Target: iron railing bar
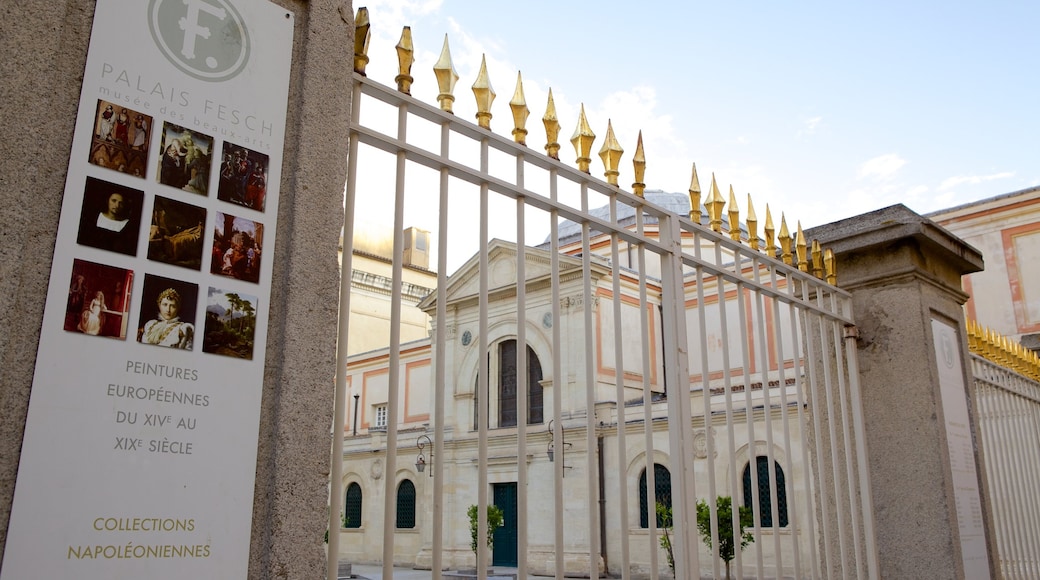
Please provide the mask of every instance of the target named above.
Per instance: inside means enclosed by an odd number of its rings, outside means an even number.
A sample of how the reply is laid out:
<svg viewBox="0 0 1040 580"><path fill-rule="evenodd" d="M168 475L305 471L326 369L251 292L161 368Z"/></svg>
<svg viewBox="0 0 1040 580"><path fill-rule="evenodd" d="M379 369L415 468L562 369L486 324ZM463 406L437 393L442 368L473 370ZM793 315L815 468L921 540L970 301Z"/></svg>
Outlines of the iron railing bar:
<svg viewBox="0 0 1040 580"><path fill-rule="evenodd" d="M435 356L434 451L435 455L439 458L440 466L430 465L428 469L439 471L434 479L434 486L432 561L432 580L441 580L443 564L443 547L444 481L448 473L445 463L444 442L445 394L447 387L446 337L448 269L448 239L449 175L447 171L442 169L439 173L438 244L437 298L436 311L437 321L434 340L436 345ZM445 157L449 154L450 132L447 124L442 124L441 129L441 152Z"/></svg>
<svg viewBox="0 0 1040 580"><path fill-rule="evenodd" d="M768 410L772 408L768 351L769 347L766 313L764 298L761 292L755 292L755 312L758 323L758 338L760 346L760 358L763 407ZM774 447L772 411L764 413L765 433L765 440L767 452L767 475L771 501L770 505L773 528L780 528L779 507L779 497L777 487L776 460L773 451ZM781 549L781 534L774 533L774 550L776 554L776 578L783 577L783 553ZM762 268L758 267L758 254L752 254L753 268L756 283L760 283ZM782 427L786 433L788 426L785 422ZM782 408L782 416L786 417L786 410ZM780 384L781 391L787 386ZM788 455L790 450L786 448Z"/></svg>
<svg viewBox="0 0 1040 580"><path fill-rule="evenodd" d="M736 456L733 405L731 367L729 352L729 339L727 317L727 304L725 286L725 278L717 279L716 286L717 303L719 310L720 334L723 347L721 350L724 394L728 445L730 494L731 508L731 518L730 524L735 545L733 562L735 562L738 578L743 578L743 571L742 550L736 548L737 538L741 538L741 528L739 511L738 486L738 472L735 460ZM717 262L721 262L722 249L720 245L714 245Z"/></svg>
<svg viewBox="0 0 1040 580"><path fill-rule="evenodd" d="M1036 423L1031 415L1029 405L1023 397L1013 397L1012 401L1015 407L1020 427L1020 434L1016 439L1016 444L1020 452L1020 460L1018 464L1024 468L1019 470L1019 474L1026 482L1034 482L1032 486L1024 482L1022 495L1025 509L1020 510L1019 517L1024 521L1026 529L1027 552L1030 556L1026 564L1028 568L1032 569L1040 551L1040 534L1038 534L1040 504L1038 502L1035 483L1040 477L1037 467L1037 462L1035 450L1038 442L1035 436ZM1032 439L1032 445L1026 444L1030 431L1034 431Z"/></svg>
<svg viewBox="0 0 1040 580"><path fill-rule="evenodd" d="M752 395L752 380L751 376L752 362L750 354L748 330L750 325L748 319L744 283L743 279L736 284L737 313L740 342L741 369L744 383L745 417L748 441L749 474L753 478L750 484L754 534L757 540L754 542L756 575L759 580L764 579L764 559L762 542L758 541L762 538L762 524L760 478L757 456L758 441L756 437ZM768 457L771 457L771 452L767 450ZM768 410L764 415L769 416Z"/></svg>
<svg viewBox="0 0 1040 580"><path fill-rule="evenodd" d="M341 517L345 517L343 479L344 447L343 443L346 420L346 363L348 356L349 319L351 288L349 283L343 282L352 278L353 237L345 235L348 227L353 228L356 203L357 162L358 136L351 135L348 141L348 160L345 193L342 238L341 278L338 317L333 434L330 481L330 504L328 528L328 543L330 555L327 559L327 580L337 580L341 522ZM351 112L351 124L358 120L360 113L360 87L356 85L352 86Z"/></svg>
<svg viewBox="0 0 1040 580"><path fill-rule="evenodd" d="M517 526L518 578L527 578L528 495L527 435L529 419L528 413L530 381L529 362L527 355L526 245L525 230L526 205L524 197L518 197L516 209L516 294L517 316L517 454ZM516 160L517 183L522 189L525 176L524 155L518 154Z"/></svg>
<svg viewBox="0 0 1040 580"><path fill-rule="evenodd" d="M880 578L879 554L875 536L876 532L874 517L872 490L868 460L865 421L862 403L862 392L859 386L858 352L855 333L847 332L845 337L846 365L848 370L849 394L851 402L853 429L857 460L857 468L860 485L860 509L863 520L864 540L868 578L875 580Z"/></svg>
<svg viewBox="0 0 1040 580"><path fill-rule="evenodd" d="M846 482L850 511L853 550L856 557L856 577L862 577L866 563L866 557L860 535L860 529L859 513L856 507L856 496L858 480L854 476L855 472L853 463L851 459L853 442L851 440L849 406L846 385L846 372L847 368L844 363L842 329L837 322L830 322L833 339L834 360L837 364L835 371L839 404L841 415L841 422Z"/></svg>
<svg viewBox="0 0 1040 580"><path fill-rule="evenodd" d="M653 434L653 394L650 380L651 372L651 361L648 306L647 286L645 282L647 268L645 248L641 243L638 248L639 265L639 299L641 342L643 377L643 406L644 414L643 421L645 456L646 492L648 543L647 550L650 557L649 565L652 574L656 575L658 571L656 511L656 482ZM645 233L642 213L636 212L636 232L641 235Z"/></svg>
<svg viewBox="0 0 1040 580"><path fill-rule="evenodd" d="M813 302L780 290L755 280L750 280L745 277L732 274L718 269L716 265L701 258L691 256L683 252L682 259L685 265L698 269L703 268L714 272L704 282L710 282L712 278L722 279L735 284L743 284L769 297L777 299L783 302L797 304L801 309L813 311L829 319L835 319L845 324L853 324L853 320L844 314L819 305ZM819 280L812 279L815 286L819 287ZM788 278L788 285L793 282ZM684 278L690 278L689 273Z"/></svg>
<svg viewBox="0 0 1040 580"><path fill-rule="evenodd" d="M656 217L664 217L672 213L668 210L576 168L529 148L525 145L519 145L513 140L483 128L398 91L390 87L385 86L355 72L353 80L361 86L364 93L392 106L405 102L410 103L410 113L438 125L448 122L454 132L478 142L487 139L489 146L507 155L512 156L519 152L534 153L527 158L527 162L546 171L555 170L558 176L574 183L587 183L591 189L607 198L617 192L619 201L634 208L643 207ZM362 125L354 128L366 130Z"/></svg>
<svg viewBox="0 0 1040 580"><path fill-rule="evenodd" d="M789 403L786 370L786 359L784 353L783 330L780 311L780 301L774 299L770 301L773 317L773 328L772 337L775 350L780 400L781 404L781 421L783 425L783 444L786 451L784 467L792 482L791 488L787 492L787 503L789 510L789 519L788 524L791 530L791 535L793 546L793 564L795 577L802 577L800 532L799 525L802 516L798 511L797 493L794 492L795 487L793 463L794 448L791 443L790 420L787 409ZM770 270L771 284L775 288L778 283L776 270ZM804 433L804 424L799 423L802 427L800 432ZM791 357L797 356L794 352ZM760 300L765 301L760 295ZM796 383L796 395L798 387Z"/></svg>
<svg viewBox="0 0 1040 580"><path fill-rule="evenodd" d="M801 337L804 341L806 358L804 359L805 373L809 387L809 395L799 402L812 405L812 432L816 442L817 462L809 461L810 469L815 462L817 470L814 478L809 479L814 485L813 493L809 496L814 502L818 499L819 503L816 507L820 510L825 568L823 572L823 577L829 577L834 570L831 540L831 524L828 507L828 502L823 495L826 491L824 474L826 458L824 449L820 442L824 437L819 408L821 400L818 391L818 382L815 362L816 358L813 339L812 318L808 312L800 312L799 323L796 327L801 329ZM803 448L807 458L810 457L807 446L808 437L803 437ZM803 407L799 404L799 414L804 419ZM816 498L814 493L819 493L820 497ZM799 285L789 284L792 288Z"/></svg>
<svg viewBox="0 0 1040 580"><path fill-rule="evenodd" d="M452 176L468 183L479 186L487 186L489 190L514 200L520 197L526 198L527 204L547 212L555 209L563 217L577 224L589 223L592 229L605 234L616 231L620 237L633 244L644 243L656 253L663 253L667 251L657 239L648 237L641 239L624 227L612 227L608 222L561 203L552 201L536 192L520 188L513 184L438 155L431 154L406 142L392 139L370 129L357 127L351 130L357 133L362 143L392 154L404 151L408 160L437 171L447 167Z"/></svg>
<svg viewBox="0 0 1040 580"><path fill-rule="evenodd" d="M405 174L405 157L403 152L397 154L396 162L395 183L393 250L391 294L389 372L387 392L386 476L384 480L383 567L383 576L393 579L393 560L396 525L397 444L401 377L400 360L400 342L402 307L401 295L403 278L404 224ZM407 133L407 104L401 104L398 110L398 139L405 140Z"/></svg>
<svg viewBox="0 0 1040 580"><path fill-rule="evenodd" d="M558 230L559 220L558 209L554 206L550 211L550 253L552 329L552 356L553 374L552 378L553 402L553 425L552 438L554 446L559 445L554 451L563 449L562 409L562 389L565 383L562 368L563 346L561 332L562 322L560 318L560 254ZM557 578L564 578L564 517L556 517L554 523L554 552L555 574ZM554 514L564 514L563 489L564 457L561 452L560 457L561 461L553 463L553 472ZM549 178L550 199L556 204L558 194L558 178L556 169L550 169Z"/></svg>
<svg viewBox="0 0 1040 580"><path fill-rule="evenodd" d="M631 575L630 562L628 503L628 480L626 466L628 465L626 428L627 410L625 404L625 380L622 313L622 294L620 276L620 254L617 234L611 234L612 288L614 327L615 392L617 413L616 432L618 452L618 511L620 523L621 580L629 580ZM617 204L616 195L611 197L609 208L611 223L617 223Z"/></svg>
<svg viewBox="0 0 1040 580"><path fill-rule="evenodd" d="M675 223L676 216L659 222L659 234L662 239L670 239L673 250L672 254L662 257L662 327L663 331L662 352L666 353L664 373L671 379L665 383L672 386L668 397L676 402L668 405L670 451L674 468L671 473L673 481L678 481L677 490L673 490L672 545L676 576L686 578L699 575L699 559L694 530L696 526L696 481L693 475L691 397L688 348L689 343L686 328L685 288L682 279L682 266L676 256L682 252L680 231Z"/></svg>
<svg viewBox="0 0 1040 580"><path fill-rule="evenodd" d="M599 533L597 503L598 497L596 447L596 425L595 416L597 376L596 372L595 347L596 342L593 332L593 308L597 298L592 291L590 235L589 225L586 221L581 227L582 261L582 292L584 296L583 320L584 324L584 343L586 347L583 354L585 375L586 413L586 463L587 485L586 495L588 515L588 549L590 578L598 578L598 553ZM582 213L589 213L588 187L586 183L582 183L580 192Z"/></svg>
<svg viewBox="0 0 1040 580"><path fill-rule="evenodd" d="M478 327L479 388L478 407L478 522L476 564L477 580L486 580L489 561L488 547L485 540L488 532L487 512L488 504L488 448L487 444L489 429L490 384L488 323L489 301L489 258L488 245L489 189L487 183L480 183L479 205L479 229L478 316L479 320ZM480 156L480 171L486 174L488 167L488 145L486 139L481 141Z"/></svg>
<svg viewBox="0 0 1040 580"><path fill-rule="evenodd" d="M713 577L718 578L720 574L719 559L719 522L716 508L718 493L716 481L715 460L715 447L711 397L710 368L707 344L708 340L704 286L703 268L697 266L696 273L697 310L701 352L701 383L703 408L702 412L705 432L709 491L708 498ZM699 260L701 252L700 234L694 236L694 252Z"/></svg>

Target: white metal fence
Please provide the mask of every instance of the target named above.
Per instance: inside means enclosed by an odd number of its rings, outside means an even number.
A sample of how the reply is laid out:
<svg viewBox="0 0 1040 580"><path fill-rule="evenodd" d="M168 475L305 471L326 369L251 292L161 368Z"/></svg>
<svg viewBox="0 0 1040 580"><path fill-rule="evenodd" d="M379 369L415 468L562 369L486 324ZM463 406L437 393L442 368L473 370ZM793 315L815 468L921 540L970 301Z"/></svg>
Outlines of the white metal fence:
<svg viewBox="0 0 1040 580"><path fill-rule="evenodd" d="M387 406L386 432L367 429L355 412L343 449L344 465L333 465L332 522L338 522L348 481L365 493L360 521L330 537L330 550L360 562L382 562L385 578L393 577L393 563L429 566L437 579L443 570L472 565L465 508L472 503L485 515L494 486L516 483L515 540L494 550L515 549L517 573L562 577L606 571L626 578L667 572L658 523L669 528L676 577L724 576L725 536L740 538L744 527L752 542L733 551L732 571L737 578L877 578L877 566L857 378L850 298L845 292L777 258L770 238L768 252L731 235L700 225L700 207L692 219L356 73L355 77L344 240L342 313L350 312L354 223L375 216L358 214L359 199L391 191L382 202L393 234L389 346L374 357L345 357L349 317L341 317L337 417L347 417L346 402L353 395ZM435 219L437 289L425 302L433 323L428 343L408 346L427 361L403 362L400 333L406 220L414 219L416 208ZM528 348L516 347L515 390L506 390L505 365L492 355L505 339L530 347L542 370L542 420L535 423ZM411 466L417 434L432 437L431 478ZM741 509L719 519L716 502L721 497L751 509L751 522L742 523ZM478 541L475 568L482 579L495 554ZM403 530L397 514L401 504L415 509L415 527ZM400 487L406 479L418 491L415 504L400 503ZM671 504L671 521L654 517L653 504ZM698 501L707 517L703 541L698 528ZM502 412L515 398L515 421ZM461 266L449 267L452 255L468 258ZM487 522L480 517L478 537L485 537ZM418 380L416 368L427 369L428 381ZM655 481L655 473L668 473L667 482ZM426 384L428 400L416 394Z"/></svg>
<svg viewBox="0 0 1040 580"><path fill-rule="evenodd" d="M1040 579L1040 487L1036 486L1040 477L1040 383L973 353L971 358L974 377L980 439L988 482L1001 571L1005 579Z"/></svg>

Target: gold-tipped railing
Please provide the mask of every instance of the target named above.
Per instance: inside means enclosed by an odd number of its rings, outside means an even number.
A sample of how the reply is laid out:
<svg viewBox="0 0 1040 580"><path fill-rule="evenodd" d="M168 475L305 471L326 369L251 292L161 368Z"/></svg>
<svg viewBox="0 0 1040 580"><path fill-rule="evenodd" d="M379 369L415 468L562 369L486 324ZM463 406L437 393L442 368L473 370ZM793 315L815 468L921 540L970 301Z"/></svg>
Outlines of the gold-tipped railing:
<svg viewBox="0 0 1040 580"><path fill-rule="evenodd" d="M701 207L706 210L709 229L719 233L725 231L736 243L746 243L751 250L761 252L834 285L836 281L836 261L832 250L822 248L817 240L807 240L799 221L795 236L791 235L782 212L779 233L775 230L770 209L767 203L762 238L758 236L758 221L751 197L748 193L745 220L746 231L741 228L741 217L734 188L730 185L728 203L721 195L713 172L707 200L701 205L701 187L694 163L689 188L690 205L689 220L699 226L703 225ZM433 70L437 84L439 108L453 114L454 90L459 78L452 61L446 34L442 50ZM486 59L482 58L480 70L472 88L477 106L476 118L479 126L490 131L492 118L491 107L496 95L487 71ZM592 147L596 137L587 119L583 104L571 142L576 152L576 165L581 172L590 173ZM603 163L605 182L618 187L620 161L624 151L616 137L609 119L606 136L598 153ZM410 27L405 26L397 47L399 73L395 79L399 91L408 95L415 79L411 75L414 53ZM522 77L518 71L516 87L509 104L513 121L512 136L515 142L525 146L528 133L526 123L530 112L524 96ZM356 23L354 70L364 76L369 59L370 23L368 8L362 7L357 10ZM546 137L545 151L548 157L559 161L559 133L561 128L550 87L543 120ZM638 197L644 197L646 161L641 130L638 135L633 162L635 180L631 190Z"/></svg>
<svg viewBox="0 0 1040 580"><path fill-rule="evenodd" d="M1035 381L1040 381L1040 358L1036 353L1026 348L1022 344L981 325L973 320L967 320L966 325L970 351L998 365L1014 371Z"/></svg>

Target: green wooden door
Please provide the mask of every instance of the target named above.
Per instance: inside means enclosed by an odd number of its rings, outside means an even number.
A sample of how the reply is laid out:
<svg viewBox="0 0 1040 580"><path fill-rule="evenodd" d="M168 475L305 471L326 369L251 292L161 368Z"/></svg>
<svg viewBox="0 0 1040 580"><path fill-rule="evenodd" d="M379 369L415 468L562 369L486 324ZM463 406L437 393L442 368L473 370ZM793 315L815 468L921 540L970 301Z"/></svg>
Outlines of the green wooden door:
<svg viewBox="0 0 1040 580"><path fill-rule="evenodd" d="M517 535L517 482L493 484L493 503L503 511L504 519L503 525L495 530L492 561L492 565L497 566L516 567L518 563Z"/></svg>

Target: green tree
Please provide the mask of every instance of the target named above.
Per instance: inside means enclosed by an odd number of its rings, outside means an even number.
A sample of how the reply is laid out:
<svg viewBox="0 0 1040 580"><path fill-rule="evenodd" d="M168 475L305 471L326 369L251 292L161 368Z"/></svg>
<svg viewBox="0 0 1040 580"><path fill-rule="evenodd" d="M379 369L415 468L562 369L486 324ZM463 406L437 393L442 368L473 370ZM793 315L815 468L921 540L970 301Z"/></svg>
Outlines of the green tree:
<svg viewBox="0 0 1040 580"><path fill-rule="evenodd" d="M719 557L725 562L726 576L727 580L731 577L730 564L735 556L735 543L732 522L733 515L731 498L727 496L719 496L716 500L716 511L718 522L719 550ZM699 500L697 504L697 525L700 536L709 549L712 549L711 522L711 508L705 500ZM754 541L754 536L744 528L753 526L753 515L750 507L740 506L738 510L740 531L740 547L741 551Z"/></svg>
<svg viewBox="0 0 1040 580"><path fill-rule="evenodd" d="M657 501L656 506L657 519L661 524L662 535L659 540L660 546L666 551L667 560L674 579L675 573L674 557L670 537L670 531L672 527L672 508Z"/></svg>
<svg viewBox="0 0 1040 580"><path fill-rule="evenodd" d="M498 506L491 504L487 506L487 537L486 542L489 550L493 549L494 535L494 530L503 525L504 521L504 513ZM477 539L478 537L479 509L477 505L470 505L467 512L469 518L471 535L471 550L476 554L478 548Z"/></svg>

